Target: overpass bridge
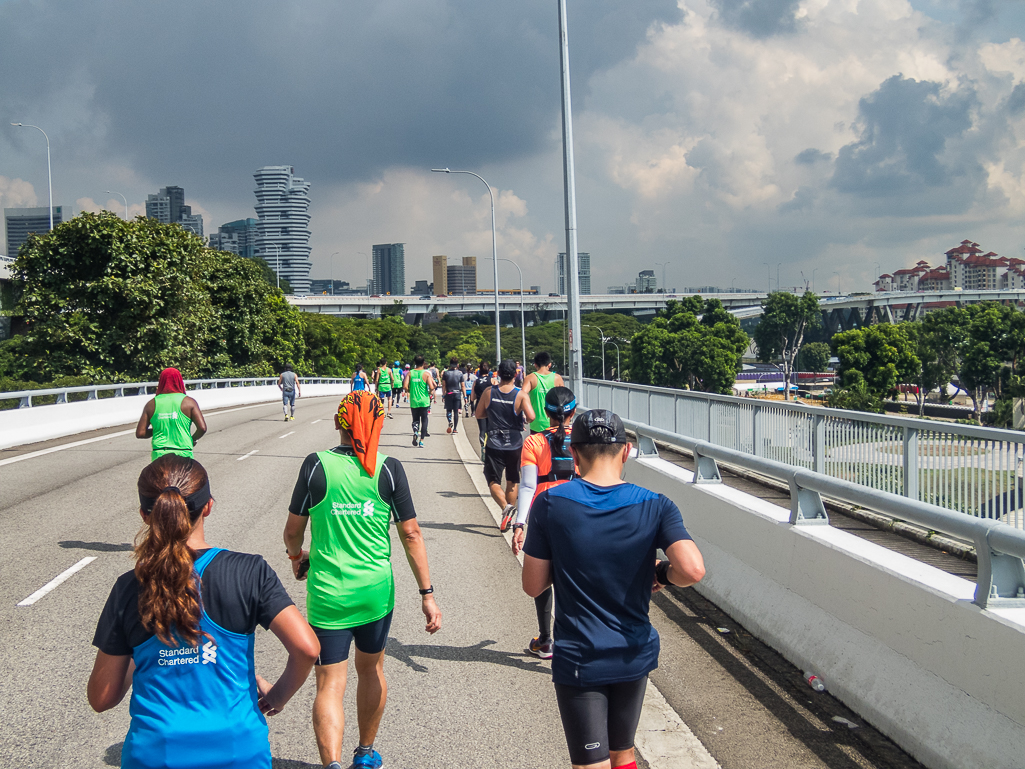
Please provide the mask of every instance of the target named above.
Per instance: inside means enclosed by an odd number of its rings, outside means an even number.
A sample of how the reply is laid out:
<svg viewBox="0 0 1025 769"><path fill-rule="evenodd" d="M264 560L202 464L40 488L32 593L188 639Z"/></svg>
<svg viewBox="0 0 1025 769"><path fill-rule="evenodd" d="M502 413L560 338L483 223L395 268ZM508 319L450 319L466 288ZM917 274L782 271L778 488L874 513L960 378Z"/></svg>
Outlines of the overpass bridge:
<svg viewBox="0 0 1025 769"><path fill-rule="evenodd" d="M654 598L650 615L662 638L661 668L652 675L637 745L649 769L775 766L802 769L927 766L931 769L1019 766L1025 751L1025 608L1020 484L1023 434L946 424L587 380L581 404L616 408L639 437L640 454L627 463L626 477L674 498L705 557L709 576L695 589L665 591ZM147 398L140 383L66 394L63 403L0 411L0 442L24 428L16 443L0 450L0 517L8 547L22 556L0 560L0 670L18 699L0 698L8 727L0 733L0 753L15 765L115 766L128 719L125 704L102 717L88 712L81 693L93 653L88 640L115 577L131 568L130 544L138 526L135 478L148 461L148 443L136 440L132 426ZM447 766L457 754L461 765L562 767L568 763L545 664L521 652L534 627L533 604L519 593L518 566L498 532L481 475L472 419L457 436L446 436L441 413L434 413L426 450L410 449L402 410L386 422L381 450L402 459L411 482L447 624L429 640L415 611L400 598L387 649L390 701L377 747L394 766ZM280 549L280 533L295 474L305 455L334 443L331 416L345 382L304 385L295 423L282 424L274 383L245 380L194 390L211 426L196 455L210 471L218 504L207 525L212 543L264 555L301 608L304 595ZM979 563L976 581L879 546L832 525L830 501L850 502L974 545ZM318 765L309 716L313 690L309 683L271 725L274 766L291 769ZM728 466L781 481L790 492L767 494L719 482ZM257 631L257 670L281 666L280 648ZM800 678L806 669L823 677L832 696L811 692ZM408 596L416 587L397 558L397 595ZM693 455L689 470L670 460L665 446ZM21 607L51 579L77 568L48 593ZM406 715L425 711L441 716L424 723Z"/></svg>

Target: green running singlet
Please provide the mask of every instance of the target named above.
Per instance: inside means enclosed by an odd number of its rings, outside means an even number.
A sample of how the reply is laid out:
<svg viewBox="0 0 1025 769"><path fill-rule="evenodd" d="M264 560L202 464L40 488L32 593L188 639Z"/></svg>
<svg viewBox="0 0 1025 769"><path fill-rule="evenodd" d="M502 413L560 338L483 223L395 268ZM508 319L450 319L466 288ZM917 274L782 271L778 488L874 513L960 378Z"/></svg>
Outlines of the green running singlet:
<svg viewBox="0 0 1025 769"><path fill-rule="evenodd" d="M430 396L424 376L426 372L421 369L415 369L410 371L409 385L409 402L410 408L427 408L430 404Z"/></svg>
<svg viewBox="0 0 1025 769"><path fill-rule="evenodd" d="M324 500L310 509L311 529L310 568L307 583L307 614L309 623L318 628L343 629L364 625L382 618L394 608L394 579L390 560L391 544L389 533L391 511L378 492L379 479L386 457L378 452L375 476L369 476L356 457L321 451L317 454L326 474L327 492Z"/></svg>
<svg viewBox="0 0 1025 769"><path fill-rule="evenodd" d="M390 392L392 388L391 370L385 367L383 367L378 369L379 376L378 377L378 392L381 393Z"/></svg>
<svg viewBox="0 0 1025 769"><path fill-rule="evenodd" d="M155 396L155 410L150 422L152 429L152 441L151 462L165 454L172 453L192 459L194 442L191 433L191 419L181 411L181 403L187 395L180 393L168 393Z"/></svg>
<svg viewBox="0 0 1025 769"><path fill-rule="evenodd" d="M530 390L529 395L535 414L535 418L530 424L530 430L537 432L541 432L550 428L551 424L545 408L545 398L547 393L554 386L555 378L555 373L541 374L535 372L538 385Z"/></svg>

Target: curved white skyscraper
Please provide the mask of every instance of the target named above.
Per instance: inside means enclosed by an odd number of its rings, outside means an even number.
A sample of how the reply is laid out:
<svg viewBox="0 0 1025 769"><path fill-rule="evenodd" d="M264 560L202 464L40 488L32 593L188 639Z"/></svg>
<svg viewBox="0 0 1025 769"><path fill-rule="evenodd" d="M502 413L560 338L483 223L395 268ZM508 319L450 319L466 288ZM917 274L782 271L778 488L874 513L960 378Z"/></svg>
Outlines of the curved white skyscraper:
<svg viewBox="0 0 1025 769"><path fill-rule="evenodd" d="M310 244L309 183L294 175L294 168L290 166L265 166L253 174L257 184L255 209L258 215L256 245L256 255L264 259L269 266L277 272L280 259L280 277L288 280L295 294L304 295L310 292L311 250Z"/></svg>

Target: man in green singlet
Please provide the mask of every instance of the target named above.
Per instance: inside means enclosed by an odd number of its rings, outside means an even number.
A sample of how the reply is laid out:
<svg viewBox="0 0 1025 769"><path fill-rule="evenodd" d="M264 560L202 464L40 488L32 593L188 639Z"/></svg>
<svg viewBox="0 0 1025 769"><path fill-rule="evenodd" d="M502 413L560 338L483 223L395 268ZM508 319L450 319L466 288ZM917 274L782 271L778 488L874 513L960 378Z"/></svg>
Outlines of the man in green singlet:
<svg viewBox="0 0 1025 769"><path fill-rule="evenodd" d="M194 445L207 431L207 425L197 402L185 394L185 388L181 373L176 368L167 368L161 372L155 397L146 404L136 429L136 437L140 439L152 439L151 460L155 461L160 456L170 453L192 458ZM195 433L190 431L195 424Z"/></svg>
<svg viewBox="0 0 1025 769"><path fill-rule="evenodd" d="M392 372L392 376L393 398L395 407L400 409L402 397L402 385L404 378L404 372L401 361L395 360Z"/></svg>
<svg viewBox="0 0 1025 769"><path fill-rule="evenodd" d="M428 426L428 415L430 405L433 401L437 384L429 371L424 370L425 358L421 355L417 355L414 359L414 368L407 373L403 385L403 391L408 394L410 409L412 413L413 441L412 446L423 448L423 439L429 437Z"/></svg>
<svg viewBox="0 0 1025 769"><path fill-rule="evenodd" d="M387 418L393 418L391 413L393 390L392 371L386 364L386 359L382 358L378 361L376 372L374 374L374 382L377 387L377 394L382 403L386 408L386 414Z"/></svg>
<svg viewBox="0 0 1025 769"><path fill-rule="evenodd" d="M545 410L545 398L548 391L555 387L563 387L564 383L561 375L551 372L552 359L548 352L542 351L536 354L533 361L537 371L527 376L521 390L529 397L536 417L530 424L530 430L531 434L542 432L550 427L550 422Z"/></svg>

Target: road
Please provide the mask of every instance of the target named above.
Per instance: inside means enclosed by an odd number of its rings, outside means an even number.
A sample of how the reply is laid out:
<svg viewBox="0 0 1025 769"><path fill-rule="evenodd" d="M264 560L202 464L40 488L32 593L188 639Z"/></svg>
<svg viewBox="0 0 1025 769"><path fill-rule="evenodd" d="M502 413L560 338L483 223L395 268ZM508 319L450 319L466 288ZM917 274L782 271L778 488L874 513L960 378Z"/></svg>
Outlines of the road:
<svg viewBox="0 0 1025 769"><path fill-rule="evenodd" d="M377 745L390 767L564 767L569 766L547 665L523 651L536 626L532 603L519 589L519 568L471 476L481 471L470 459L478 438L471 419L460 436L446 436L443 415L435 408L425 450L410 446L407 408L386 422L380 450L399 458L408 470L445 625L434 637L425 634L414 581L399 552L396 556L397 608L387 650L389 702ZM7 556L0 561L0 671L1 755L5 767L116 767L128 722L127 701L107 714L93 714L85 699L85 684L96 652L90 642L100 610L116 577L132 567L130 546L140 527L135 482L148 460L148 445L121 428L0 452L0 516ZM652 618L662 637L662 666L652 677L673 719L678 713L712 754L696 765L737 769L764 766L807 767L908 767L917 765L829 696L811 694L796 671L691 590L676 590L653 601ZM197 457L209 470L216 504L206 528L210 543L264 555L304 610L304 587L293 580L280 538L290 492L303 457L337 443L331 420L337 399L300 399L296 422L283 423L278 404L227 409L206 415L211 431L198 446ZM319 767L310 719L312 680L269 725L275 769ZM257 630L256 669L268 679L277 675L285 659L273 635ZM15 605L85 558L96 558L30 607ZM345 749L355 745L355 718L350 718ZM652 759L652 769L693 764ZM853 729L832 719L835 715L858 725ZM351 688L347 710L355 714Z"/></svg>

